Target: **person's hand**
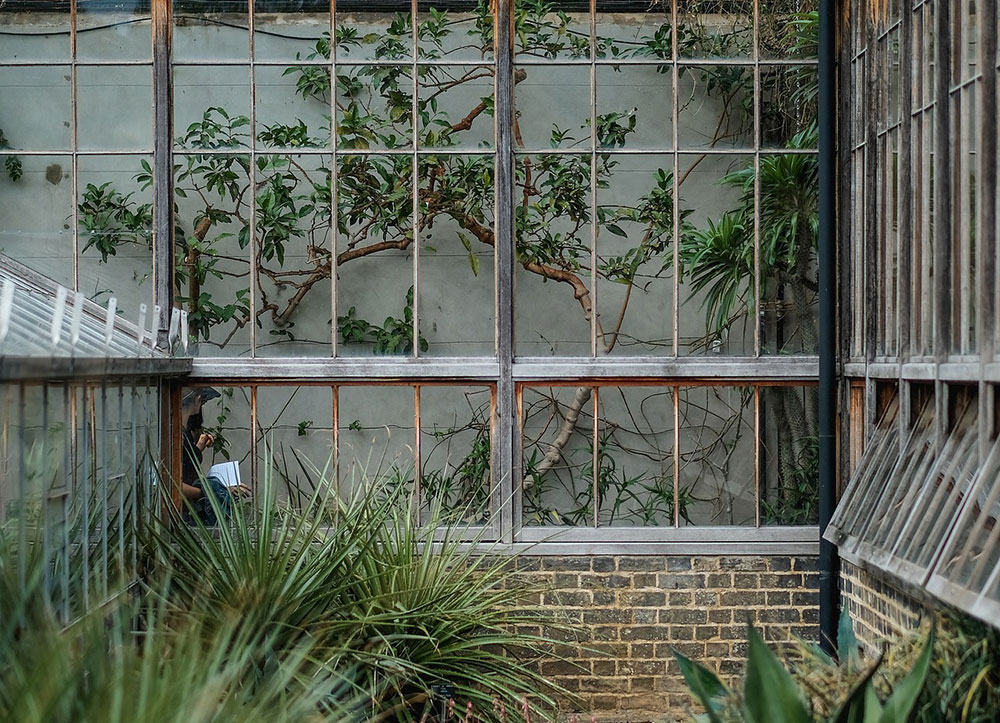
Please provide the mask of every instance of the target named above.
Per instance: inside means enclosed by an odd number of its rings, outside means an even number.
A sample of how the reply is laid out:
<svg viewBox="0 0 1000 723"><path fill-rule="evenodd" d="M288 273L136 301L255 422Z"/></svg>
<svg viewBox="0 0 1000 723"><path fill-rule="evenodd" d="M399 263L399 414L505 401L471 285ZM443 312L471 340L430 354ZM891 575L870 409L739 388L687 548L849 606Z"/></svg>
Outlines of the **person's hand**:
<svg viewBox="0 0 1000 723"><path fill-rule="evenodd" d="M205 449L214 445L214 438L211 434L207 433L202 433L199 437L196 445L199 450L204 451Z"/></svg>
<svg viewBox="0 0 1000 723"><path fill-rule="evenodd" d="M247 485L239 484L227 488L232 496L238 498L243 498L251 496L252 492Z"/></svg>

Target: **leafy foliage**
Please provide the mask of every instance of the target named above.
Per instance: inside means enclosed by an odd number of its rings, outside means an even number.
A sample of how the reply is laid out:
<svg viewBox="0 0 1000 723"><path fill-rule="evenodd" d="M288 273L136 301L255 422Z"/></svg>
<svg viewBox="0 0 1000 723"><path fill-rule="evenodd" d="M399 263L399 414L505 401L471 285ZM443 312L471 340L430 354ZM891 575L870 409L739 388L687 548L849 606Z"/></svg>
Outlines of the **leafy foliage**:
<svg viewBox="0 0 1000 723"><path fill-rule="evenodd" d="M711 723L734 720L749 723L809 723L813 721L825 721L829 723L902 723L908 720L927 681L935 642L935 631L931 629L913 666L883 701L876 692L872 679L882 663L882 658L859 673L858 681L837 704L832 713L818 712L793 676L768 647L754 627L748 626L749 651L743 688L740 692L732 691L709 669L675 651L675 657L691 692L706 711L706 715ZM857 659L849 653L844 665L857 667ZM843 647L849 649L850 643L845 640ZM849 624L841 629L850 630Z"/></svg>

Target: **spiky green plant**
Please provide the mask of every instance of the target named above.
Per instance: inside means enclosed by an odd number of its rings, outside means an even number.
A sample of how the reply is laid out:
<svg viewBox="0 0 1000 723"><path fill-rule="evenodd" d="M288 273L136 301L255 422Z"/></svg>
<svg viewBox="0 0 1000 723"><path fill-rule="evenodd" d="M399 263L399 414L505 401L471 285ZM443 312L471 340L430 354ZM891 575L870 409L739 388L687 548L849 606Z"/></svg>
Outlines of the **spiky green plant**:
<svg viewBox="0 0 1000 723"><path fill-rule="evenodd" d="M199 524L153 528L159 554L157 574L166 578L164 597L175 610L208 628L236 623L272 637L272 647L250 665L257 675L266 675L272 656L278 659L308 640L324 669L352 672L355 687L369 699L372 717L418 718L430 702L428 692L437 684L448 684L459 700L472 700L480 710L491 710L494 697L515 709L526 694L540 710L550 710L569 694L537 673L532 664L537 657L550 656L557 640L525 630L560 628L559 620L525 602L534 590L515 584L509 556L483 554L479 537L467 528L439 525L441 509L434 510L420 522L407 489L368 479L346 502L337 497L327 475L317 470L313 493L299 510L282 503L274 491L270 474L265 474L255 505L237 506L231 524L210 530Z"/></svg>

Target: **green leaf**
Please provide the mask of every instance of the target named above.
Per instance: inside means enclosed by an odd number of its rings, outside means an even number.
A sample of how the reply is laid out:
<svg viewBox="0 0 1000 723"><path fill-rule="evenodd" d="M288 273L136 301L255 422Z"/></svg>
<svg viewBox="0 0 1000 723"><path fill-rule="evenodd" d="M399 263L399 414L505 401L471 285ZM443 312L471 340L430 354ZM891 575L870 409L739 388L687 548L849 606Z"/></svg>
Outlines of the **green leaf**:
<svg viewBox="0 0 1000 723"><path fill-rule="evenodd" d="M854 632L853 625L848 608L844 606L841 612L838 624L837 643L837 651L840 662L849 666L859 663L858 654L858 643Z"/></svg>
<svg viewBox="0 0 1000 723"><path fill-rule="evenodd" d="M479 261L478 257L474 254L470 252L468 256L471 269L474 275L478 277L479 271Z"/></svg>
<svg viewBox="0 0 1000 723"><path fill-rule="evenodd" d="M882 708L871 682L872 678L882 663L882 655L872 664L863 677L855 684L835 715L831 720L835 723L862 723L867 720L875 720L869 717L871 710L876 718L881 712Z"/></svg>
<svg viewBox="0 0 1000 723"><path fill-rule="evenodd" d="M628 234L619 226L613 223L609 223L606 227L608 231L620 237L627 238Z"/></svg>
<svg viewBox="0 0 1000 723"><path fill-rule="evenodd" d="M913 668L904 679L897 683L892 693L886 702L878 723L905 723L916 704L929 672L930 668L935 636L935 631L932 626L922 652Z"/></svg>
<svg viewBox="0 0 1000 723"><path fill-rule="evenodd" d="M749 652L744 694L745 715L751 723L811 723L812 718L806 708L799 690L791 675L764 642L757 631L750 625L748 632L749 644Z"/></svg>
<svg viewBox="0 0 1000 723"><path fill-rule="evenodd" d="M729 692L726 686L711 670L700 664L691 660L676 650L672 651L686 683L693 694L705 708L710 723L722 723L717 711L719 701L727 696Z"/></svg>

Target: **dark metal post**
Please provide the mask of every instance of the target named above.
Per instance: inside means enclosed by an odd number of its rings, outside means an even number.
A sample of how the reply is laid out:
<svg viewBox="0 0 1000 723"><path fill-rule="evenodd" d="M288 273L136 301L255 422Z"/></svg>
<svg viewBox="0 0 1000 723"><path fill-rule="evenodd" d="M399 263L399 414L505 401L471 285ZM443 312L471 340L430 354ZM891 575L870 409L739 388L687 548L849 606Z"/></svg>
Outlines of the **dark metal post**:
<svg viewBox="0 0 1000 723"><path fill-rule="evenodd" d="M152 16L153 108L154 153L153 162L153 282L154 304L159 306L160 311L155 323L157 337L153 341L159 348L166 348L173 302L173 179L172 77L171 72L172 50L172 0L153 0L151 4Z"/></svg>
<svg viewBox="0 0 1000 723"><path fill-rule="evenodd" d="M818 164L819 168L818 191L819 234L818 239L819 319L819 525L820 532L819 591L821 645L828 650L834 645L839 614L839 569L837 551L834 543L822 538L836 505L836 401L837 395L836 362L836 200L835 139L837 130L835 69L836 53L835 42L836 0L820 0L818 62L819 91L818 102Z"/></svg>

